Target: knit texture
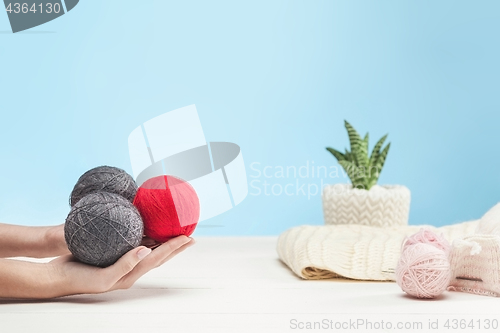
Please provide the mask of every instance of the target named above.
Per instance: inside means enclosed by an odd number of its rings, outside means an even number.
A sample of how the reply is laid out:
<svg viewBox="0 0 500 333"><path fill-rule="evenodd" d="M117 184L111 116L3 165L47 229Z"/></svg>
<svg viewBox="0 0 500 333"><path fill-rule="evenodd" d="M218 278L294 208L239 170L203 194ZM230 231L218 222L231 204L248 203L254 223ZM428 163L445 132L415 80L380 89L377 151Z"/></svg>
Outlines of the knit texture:
<svg viewBox="0 0 500 333"><path fill-rule="evenodd" d="M360 225L341 225L309 226L305 225L292 228L282 233L278 239L277 250L280 259L287 265L300 277L306 279L320 279L342 277L363 280L395 281L395 269L401 253L401 248L404 238L417 233L423 226L404 226L384 228ZM445 238L450 241L457 238L461 238L473 234L477 226L477 220L438 228L431 226L425 226L438 234L442 233Z"/></svg>
<svg viewBox="0 0 500 333"><path fill-rule="evenodd" d="M454 241L450 255L450 263L452 271L452 279L448 289L454 291L459 291L483 295L500 297L500 237L496 235L476 235Z"/></svg>
<svg viewBox="0 0 500 333"><path fill-rule="evenodd" d="M500 202L486 212L481 218L477 228L475 234L491 235L495 235L500 236Z"/></svg>
<svg viewBox="0 0 500 333"><path fill-rule="evenodd" d="M403 186L383 186L375 185L369 191L361 189L353 189L351 184L335 184L324 187L322 198L325 224L330 225L351 224L377 226L382 227L408 225L408 220L411 195L409 189Z"/></svg>

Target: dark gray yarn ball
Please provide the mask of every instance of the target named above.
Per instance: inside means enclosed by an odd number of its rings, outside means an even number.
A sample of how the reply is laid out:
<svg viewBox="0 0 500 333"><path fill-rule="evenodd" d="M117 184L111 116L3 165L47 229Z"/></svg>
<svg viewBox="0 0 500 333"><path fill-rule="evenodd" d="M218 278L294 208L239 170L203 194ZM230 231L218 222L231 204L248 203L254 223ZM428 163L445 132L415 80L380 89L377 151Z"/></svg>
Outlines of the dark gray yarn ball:
<svg viewBox="0 0 500 333"><path fill-rule="evenodd" d="M74 256L82 262L101 267L106 267L114 263L127 252L141 244L143 233L143 222L138 211L129 201L117 194L104 192L96 192L85 196L73 206L66 220L64 229L65 239L69 249Z"/></svg>
<svg viewBox="0 0 500 333"><path fill-rule="evenodd" d="M101 166L92 169L84 173L78 180L72 191L70 198L70 205L73 206L83 197L91 193L101 191L118 194L124 197L131 202L132 202L137 192L137 185L132 177L122 169L108 166Z"/></svg>

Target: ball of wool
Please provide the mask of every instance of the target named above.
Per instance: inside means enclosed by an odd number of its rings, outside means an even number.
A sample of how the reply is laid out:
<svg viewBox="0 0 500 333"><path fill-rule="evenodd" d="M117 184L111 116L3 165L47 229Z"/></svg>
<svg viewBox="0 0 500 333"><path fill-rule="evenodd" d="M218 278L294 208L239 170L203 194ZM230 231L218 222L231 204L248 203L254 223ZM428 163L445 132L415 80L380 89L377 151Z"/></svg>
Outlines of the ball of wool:
<svg viewBox="0 0 500 333"><path fill-rule="evenodd" d="M144 224L144 231L145 235L159 242L164 242L174 237L181 235L189 236L193 233L199 220L200 206L198 197L193 187L185 181L175 177L167 175L163 175L149 179L140 186L133 202L141 214Z"/></svg>
<svg viewBox="0 0 500 333"><path fill-rule="evenodd" d="M447 255L449 252L451 247L449 243L442 234L438 235L429 229L427 228L421 228L420 231L406 238L403 244L403 251L407 247L419 243L423 243L431 245L437 248L443 250Z"/></svg>
<svg viewBox="0 0 500 333"><path fill-rule="evenodd" d="M438 296L444 292L450 283L451 277L451 270L447 255L444 251L432 245L424 243L417 243L408 246L403 250L396 268L396 281L403 291L412 296L419 298L433 298Z"/></svg>
<svg viewBox="0 0 500 333"><path fill-rule="evenodd" d="M118 194L132 202L137 191L137 185L132 177L122 169L108 166L101 166L92 169L84 173L78 180L72 191L70 198L70 205L73 206L83 197L91 193L101 191Z"/></svg>
<svg viewBox="0 0 500 333"><path fill-rule="evenodd" d="M74 256L82 262L101 267L105 267L114 263L127 252L140 245L143 235L143 224L139 212L128 200L117 194L104 192L96 192L85 196L74 205L67 217L64 229L65 239L69 249Z"/></svg>

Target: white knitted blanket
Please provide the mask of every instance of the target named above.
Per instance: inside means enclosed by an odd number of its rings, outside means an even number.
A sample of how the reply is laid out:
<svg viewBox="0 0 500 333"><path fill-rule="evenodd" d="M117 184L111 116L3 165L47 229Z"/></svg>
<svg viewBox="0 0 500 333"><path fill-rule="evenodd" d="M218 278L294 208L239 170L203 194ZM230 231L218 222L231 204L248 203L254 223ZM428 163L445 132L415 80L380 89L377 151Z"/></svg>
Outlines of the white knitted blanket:
<svg viewBox="0 0 500 333"><path fill-rule="evenodd" d="M411 226L379 227L360 225L348 225L300 226L289 229L279 236L277 247L277 251L281 260L287 265L300 277L306 279L323 279L340 277L363 280L394 281L395 277L394 270L399 259L402 241L407 237L419 231L422 227L426 227L438 233L442 233L450 243L455 239L473 235L479 221L470 221L438 228L431 226Z"/></svg>

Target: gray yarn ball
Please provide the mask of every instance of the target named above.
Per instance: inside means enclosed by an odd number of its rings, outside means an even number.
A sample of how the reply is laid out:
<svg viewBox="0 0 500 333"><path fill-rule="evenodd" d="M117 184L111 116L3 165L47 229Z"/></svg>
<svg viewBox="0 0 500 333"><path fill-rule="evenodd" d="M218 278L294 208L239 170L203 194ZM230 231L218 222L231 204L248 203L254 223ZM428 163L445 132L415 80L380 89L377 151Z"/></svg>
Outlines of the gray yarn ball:
<svg viewBox="0 0 500 333"><path fill-rule="evenodd" d="M136 208L129 201L117 194L104 192L96 192L85 196L72 207L65 224L64 229L65 239L69 250L79 261L99 267L106 267L114 263L127 252L141 244L143 233L143 223L140 215Z"/></svg>
<svg viewBox="0 0 500 333"><path fill-rule="evenodd" d="M118 194L132 202L137 192L137 185L132 177L122 169L108 166L101 166L92 169L84 173L78 180L72 191L70 198L70 205L73 206L81 199L88 194L101 191Z"/></svg>

